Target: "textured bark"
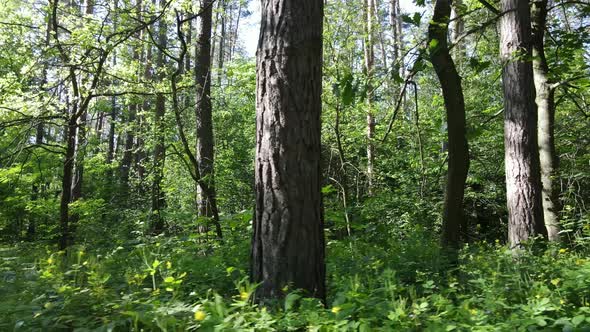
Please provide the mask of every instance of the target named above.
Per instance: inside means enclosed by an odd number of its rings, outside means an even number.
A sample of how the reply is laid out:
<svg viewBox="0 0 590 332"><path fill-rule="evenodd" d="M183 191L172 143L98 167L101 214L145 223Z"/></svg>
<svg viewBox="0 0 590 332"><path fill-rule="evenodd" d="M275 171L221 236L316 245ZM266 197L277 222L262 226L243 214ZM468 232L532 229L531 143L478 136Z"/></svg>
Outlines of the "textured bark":
<svg viewBox="0 0 590 332"><path fill-rule="evenodd" d="M533 69L536 94L536 101L538 113L538 140L541 174L544 223L547 230L549 240L555 241L559 240L559 213L560 209L559 190L555 180L558 176L558 159L555 146L554 124L555 120L555 108L554 91L549 80L549 69L544 50L544 34L546 26L547 12L547 0L540 0L532 2L532 30L533 42L532 46L533 54Z"/></svg>
<svg viewBox="0 0 590 332"><path fill-rule="evenodd" d="M320 128L322 81L322 37L323 1L311 0L263 0L261 30L257 53L257 132L255 176L256 204L253 229L251 278L253 282L261 283L257 290L258 299L284 296L284 287L289 284L291 289L303 289L309 295L325 300L325 278L323 216L321 199Z"/></svg>
<svg viewBox="0 0 590 332"><path fill-rule="evenodd" d="M72 192L72 184L75 155L76 137L77 119L73 114L69 120L65 130L66 148L66 152L63 165L62 192L60 202L60 236L58 246L61 251L67 248L71 241L71 237L69 221L69 203L71 202ZM77 113L77 108L73 107L72 114Z"/></svg>
<svg viewBox="0 0 590 332"><path fill-rule="evenodd" d="M165 129L164 118L166 109L165 106L165 95L159 92L156 96L155 106L154 129L154 135L155 145L153 153L153 168L154 174L153 176L151 198L152 222L151 229L153 233L158 234L164 231L165 223L161 211L165 206L165 194L161 187L165 162L166 151L165 140ZM160 20L158 45L160 49L165 49L167 45L167 25ZM159 50L156 56L156 67L162 69L165 65L163 52ZM163 79L163 74L158 77L159 81ZM161 0L160 6L163 6L163 0Z"/></svg>
<svg viewBox="0 0 590 332"><path fill-rule="evenodd" d="M465 217L463 211L464 188L469 166L469 158L468 143L466 137L465 107L461 80L449 51L447 39L449 19L451 12L451 0L436 0L433 17L429 27L430 58L441 85L445 105L448 127L448 170L444 204L442 238L443 244L453 247L458 247L461 239L461 233L466 227Z"/></svg>
<svg viewBox="0 0 590 332"><path fill-rule="evenodd" d="M533 69L531 59L531 24L528 0L501 0L503 15L500 22L500 47L501 55L504 65L502 74L504 95L504 111L505 115L504 126L505 161L508 216L508 233L509 242L512 247L517 247L524 241L537 235L546 235L543 219L539 158L537 142L537 119L533 78Z"/></svg>
<svg viewBox="0 0 590 332"><path fill-rule="evenodd" d="M364 49L365 64L365 68L367 80L367 114L366 118L367 156L367 168L368 190L368 194L372 195L373 193L375 149L373 139L374 141L375 129L375 120L372 108L373 96L373 91L372 80L374 69L374 40L375 0L365 0L366 16L366 21L365 32L366 36Z"/></svg>
<svg viewBox="0 0 590 332"><path fill-rule="evenodd" d="M198 46L196 56L195 71L197 87L196 92L196 104L195 113L197 126L196 130L197 142L197 158L199 166L199 172L202 179L208 186L210 195L207 195L200 185L198 188L198 203L199 215L206 217L213 217L213 210L217 210L215 197L216 197L214 181L214 142L212 116L211 91L211 44L212 14L213 0L208 0L203 2L199 24L199 33L197 39ZM218 221L215 227L219 229Z"/></svg>

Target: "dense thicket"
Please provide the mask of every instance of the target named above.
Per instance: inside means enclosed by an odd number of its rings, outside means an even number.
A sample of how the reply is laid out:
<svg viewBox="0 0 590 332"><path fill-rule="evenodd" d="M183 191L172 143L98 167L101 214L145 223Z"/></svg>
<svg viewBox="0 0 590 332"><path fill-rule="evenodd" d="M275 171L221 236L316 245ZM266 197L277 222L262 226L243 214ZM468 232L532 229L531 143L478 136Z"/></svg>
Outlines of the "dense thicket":
<svg viewBox="0 0 590 332"><path fill-rule="evenodd" d="M563 330L590 327L590 209L589 78L590 6L583 1L471 0L404 1L400 0L1 0L0 5L0 300L0 330L271 330Z"/></svg>

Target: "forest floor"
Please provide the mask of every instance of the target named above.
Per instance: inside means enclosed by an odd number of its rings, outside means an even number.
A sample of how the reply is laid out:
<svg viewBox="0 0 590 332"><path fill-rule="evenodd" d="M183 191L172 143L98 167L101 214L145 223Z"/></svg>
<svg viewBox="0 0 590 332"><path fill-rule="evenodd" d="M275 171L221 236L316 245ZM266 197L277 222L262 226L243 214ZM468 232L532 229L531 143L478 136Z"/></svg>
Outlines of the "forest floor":
<svg viewBox="0 0 590 332"><path fill-rule="evenodd" d="M404 234L358 234L349 239L330 239L327 244L327 262L329 297L325 306L316 300L302 297L300 292L287 290L286 298L263 307L253 304L253 286L247 280L247 264L249 257L249 232L237 229L226 230L227 238L223 245L191 234L122 240L110 246L78 246L65 253L56 251L53 246L23 242L0 247L0 331L7 331L214 331L454 331L582 331L590 328L590 273L589 246L583 243L573 243L569 248L554 246L525 250L517 257L501 243L472 243L461 250L456 264L450 262L428 231L416 229Z"/></svg>

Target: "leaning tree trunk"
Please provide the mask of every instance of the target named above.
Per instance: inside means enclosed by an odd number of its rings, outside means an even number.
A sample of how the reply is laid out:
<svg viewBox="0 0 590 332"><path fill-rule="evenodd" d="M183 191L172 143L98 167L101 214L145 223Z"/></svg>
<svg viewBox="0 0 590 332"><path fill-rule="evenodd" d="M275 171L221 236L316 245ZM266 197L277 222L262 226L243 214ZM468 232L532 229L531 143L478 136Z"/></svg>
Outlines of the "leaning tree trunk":
<svg viewBox="0 0 590 332"><path fill-rule="evenodd" d="M444 244L451 247L457 247L460 242L461 233L465 231L466 223L463 211L464 188L469 166L469 158L468 143L466 137L465 107L461 80L449 51L447 39L451 5L450 0L436 0L433 17L429 27L430 58L439 79L443 93L448 125L448 170L444 204L442 238Z"/></svg>
<svg viewBox="0 0 590 332"><path fill-rule="evenodd" d="M505 161L508 215L508 236L510 245L514 248L519 246L522 242L538 235L547 235L543 221L541 181L537 140L537 119L533 78L533 69L531 61L531 24L528 0L501 0L503 15L500 22L500 46L501 56L504 63L502 75L503 80L505 120L504 126Z"/></svg>
<svg viewBox="0 0 590 332"><path fill-rule="evenodd" d="M256 204L253 229L251 278L253 282L260 283L256 293L259 298L283 297L287 285L306 291L308 295L325 300L325 253L321 191L320 153L322 74L322 37L323 1L311 0L262 0L261 30L257 53L257 132L255 176Z"/></svg>
<svg viewBox="0 0 590 332"><path fill-rule="evenodd" d="M212 117L211 90L211 42L212 20L212 9L214 0L207 0L203 2L200 19L197 51L195 57L195 71L197 87L196 92L196 104L195 113L197 126L196 130L197 142L197 157L200 175L203 181L207 184L208 190L204 190L198 185L198 203L199 215L210 218L214 216L214 211L217 211L217 207L214 180L214 142ZM217 235L221 238L221 230L218 219L212 218L216 228Z"/></svg>
<svg viewBox="0 0 590 332"><path fill-rule="evenodd" d="M554 92L549 81L549 70L544 50L544 39L547 15L547 0L539 0L532 3L532 30L533 42L532 46L533 54L533 69L536 92L536 101L538 113L538 139L541 174L544 223L547 230L549 240L555 241L559 239L559 212L560 208L559 191L555 180L558 175L558 159L555 146L554 126L555 122L555 109Z"/></svg>

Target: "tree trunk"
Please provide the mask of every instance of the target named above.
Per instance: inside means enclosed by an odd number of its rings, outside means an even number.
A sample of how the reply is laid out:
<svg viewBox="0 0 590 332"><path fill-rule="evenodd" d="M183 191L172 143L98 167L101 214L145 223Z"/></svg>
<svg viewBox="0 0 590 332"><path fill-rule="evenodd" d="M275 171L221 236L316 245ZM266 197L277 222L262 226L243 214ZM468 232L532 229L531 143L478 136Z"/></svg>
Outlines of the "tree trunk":
<svg viewBox="0 0 590 332"><path fill-rule="evenodd" d="M121 177L121 181L123 189L123 193L126 198L129 192L129 181L131 166L133 159L133 152L135 137L135 125L139 103L134 101L129 105L128 112L126 135L122 160L120 169ZM134 61L140 61L140 53L138 47L134 46L133 48L132 57ZM137 15L141 20L142 1L138 0L136 4ZM141 38L141 32L137 32L136 37L139 41ZM138 72L138 82L142 74Z"/></svg>
<svg viewBox="0 0 590 332"><path fill-rule="evenodd" d="M84 167L85 151L87 143L87 129L86 127L88 115L88 111L86 108L79 118L78 123L74 161L74 169L71 202L75 202L82 198L82 189L84 174ZM75 229L79 221L79 214L73 213L70 217L69 226L71 235L75 234ZM94 0L87 0L85 7L85 14L91 16L94 12Z"/></svg>
<svg viewBox="0 0 590 332"><path fill-rule="evenodd" d="M556 153L554 129L555 117L555 109L554 92L549 81L549 69L544 50L544 34L546 26L547 12L547 0L540 0L532 2L532 30L533 42L532 46L533 54L533 70L536 93L536 101L538 113L538 139L542 186L542 192L544 223L547 230L549 240L554 241L559 240L559 213L560 209L559 190L555 182L559 174L558 158Z"/></svg>
<svg viewBox="0 0 590 332"><path fill-rule="evenodd" d="M366 12L366 33L364 57L365 57L365 65L367 84L367 110L366 123L367 129L366 133L367 141L367 168L368 190L369 195L373 195L374 179L374 169L375 149L374 144L375 120L372 108L373 96L373 91L372 80L374 68L374 34L375 0L365 0Z"/></svg>
<svg viewBox="0 0 590 332"><path fill-rule="evenodd" d="M116 98L114 95L111 99L111 107L109 129L108 137L108 141L107 164L111 164L115 157L115 143L116 123L117 113L116 102ZM117 65L116 64L116 55L113 50L113 66ZM117 10L118 4L118 0L114 0L115 11Z"/></svg>
<svg viewBox="0 0 590 332"><path fill-rule="evenodd" d="M447 39L448 32L449 18L451 11L451 4L449 0L436 0L433 17L429 27L430 58L441 85L445 106L448 125L448 170L444 204L442 238L443 244L450 247L458 247L461 239L461 233L465 231L466 225L463 209L464 189L469 166L469 154L466 133L465 107L461 80L449 51Z"/></svg>
<svg viewBox="0 0 590 332"><path fill-rule="evenodd" d="M164 177L163 173L164 169L166 148L165 143L165 126L164 122L165 110L165 95L157 92L155 106L154 129L155 146L153 153L153 166L154 174L152 184L151 202L152 218L151 230L155 234L163 233L165 224L161 212L165 205L165 195L161 187L161 183ZM158 43L161 50L167 48L167 27L164 21L160 21L159 32L159 38ZM162 50L157 51L156 68L164 72L164 55ZM161 74L157 79L162 80L165 74ZM161 0L160 7L163 7L163 0Z"/></svg>
<svg viewBox="0 0 590 332"><path fill-rule="evenodd" d="M502 74L504 95L504 111L505 115L504 126L505 161L508 216L508 236L511 247L519 247L521 243L535 236L547 234L543 221L541 181L537 140L537 119L533 78L533 69L531 61L531 24L528 0L501 0L502 12L505 12L500 21L500 47L501 55L504 65Z"/></svg>
<svg viewBox="0 0 590 332"><path fill-rule="evenodd" d="M403 70L404 65L403 60L403 51L402 28L402 20L400 7L399 2L401 0L390 0L389 19L392 32L393 59L393 65L398 67L398 72L401 77L404 75Z"/></svg>
<svg viewBox="0 0 590 332"><path fill-rule="evenodd" d="M225 0L221 0L220 6L222 11L220 14L221 20L220 25L221 31L219 40L218 61L217 65L218 69L217 76L218 86L221 87L223 73L223 69L225 56L226 29L227 2ZM199 36L203 36L202 34Z"/></svg>
<svg viewBox="0 0 590 332"><path fill-rule="evenodd" d="M71 112L72 112L65 130L66 148L66 152L63 166L62 189L62 193L60 201L60 236L58 246L60 250L66 249L70 243L69 220L69 205L72 195L72 183L75 155L76 139L77 119L75 115L78 109L74 108Z"/></svg>
<svg viewBox="0 0 590 332"><path fill-rule="evenodd" d="M197 87L196 92L196 104L195 113L197 126L196 131L197 140L196 147L199 172L203 181L207 184L209 193L198 185L198 205L199 215L205 217L214 217L214 211L217 211L215 186L214 177L214 142L212 116L211 91L211 42L212 20L212 9L214 0L207 0L203 2L202 13L199 24L199 33L197 39L198 46L195 58L195 71ZM218 237L221 237L221 229L218 220L213 220L216 227ZM224 51L220 48L220 52Z"/></svg>
<svg viewBox="0 0 590 332"><path fill-rule="evenodd" d="M290 285L292 289L303 289L309 295L325 300L326 291L325 282L324 243L320 161L321 141L322 47L322 37L323 1L311 0L263 0L261 30L257 53L257 135L255 175L256 205L253 229L251 278L253 282L261 283L257 290L257 296L261 299L285 296L284 286Z"/></svg>

